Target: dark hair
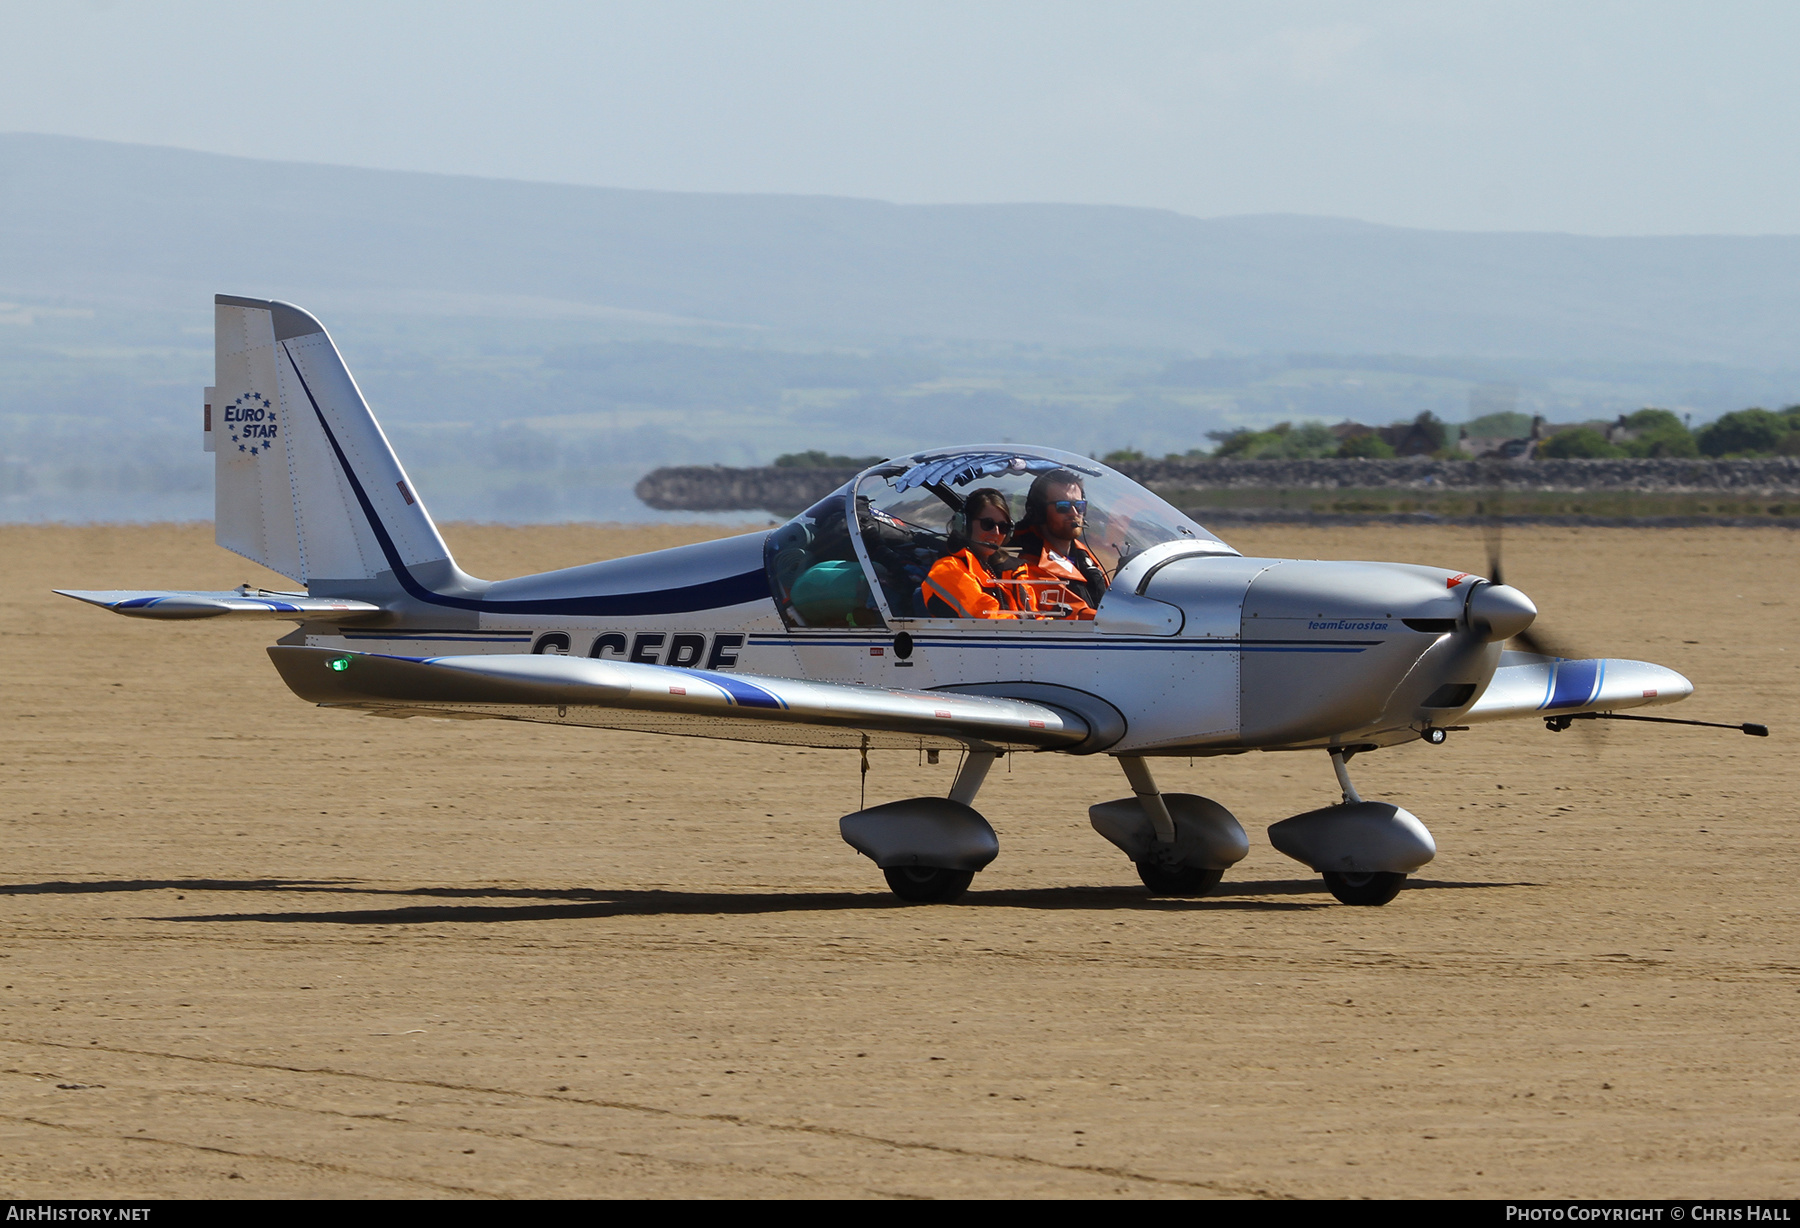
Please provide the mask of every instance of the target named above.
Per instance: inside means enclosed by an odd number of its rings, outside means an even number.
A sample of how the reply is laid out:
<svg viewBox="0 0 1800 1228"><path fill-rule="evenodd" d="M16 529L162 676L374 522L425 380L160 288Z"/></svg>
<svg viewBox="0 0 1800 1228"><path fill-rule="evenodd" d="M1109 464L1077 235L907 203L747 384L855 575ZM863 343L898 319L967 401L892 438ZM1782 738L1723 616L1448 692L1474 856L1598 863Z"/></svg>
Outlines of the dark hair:
<svg viewBox="0 0 1800 1228"><path fill-rule="evenodd" d="M1059 468L1039 475L1033 482L1026 496L1025 512L1019 527L1037 526L1043 524L1047 516L1049 502L1048 489L1052 486L1080 487L1085 494L1085 484L1080 475L1068 469Z"/></svg>
<svg viewBox="0 0 1800 1228"><path fill-rule="evenodd" d="M1012 514L1007 496L997 488L987 487L972 491L965 497L962 510L965 518L965 524L983 506L995 506L1004 513L1010 521Z"/></svg>
<svg viewBox="0 0 1800 1228"><path fill-rule="evenodd" d="M1010 507L1006 495L997 488L987 487L974 490L964 497L962 509L952 517L949 536L953 549L959 549L972 543L971 522L981 508L991 505L999 509L1011 520Z"/></svg>

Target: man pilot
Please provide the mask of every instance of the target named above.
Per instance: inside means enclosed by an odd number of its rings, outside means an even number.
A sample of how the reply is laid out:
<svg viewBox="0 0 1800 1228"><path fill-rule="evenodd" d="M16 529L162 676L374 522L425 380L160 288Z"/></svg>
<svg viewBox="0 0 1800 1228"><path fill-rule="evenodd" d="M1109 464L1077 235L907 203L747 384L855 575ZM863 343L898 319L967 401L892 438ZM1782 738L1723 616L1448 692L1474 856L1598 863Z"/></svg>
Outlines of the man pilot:
<svg viewBox="0 0 1800 1228"><path fill-rule="evenodd" d="M1029 583L1033 591L1033 605L1039 610L1067 609L1064 618L1091 619L1108 586L1107 576L1080 539L1084 530L1087 507L1081 476L1066 469L1056 469L1037 476L1028 492L1024 515L1010 543L1023 562L1013 574Z"/></svg>

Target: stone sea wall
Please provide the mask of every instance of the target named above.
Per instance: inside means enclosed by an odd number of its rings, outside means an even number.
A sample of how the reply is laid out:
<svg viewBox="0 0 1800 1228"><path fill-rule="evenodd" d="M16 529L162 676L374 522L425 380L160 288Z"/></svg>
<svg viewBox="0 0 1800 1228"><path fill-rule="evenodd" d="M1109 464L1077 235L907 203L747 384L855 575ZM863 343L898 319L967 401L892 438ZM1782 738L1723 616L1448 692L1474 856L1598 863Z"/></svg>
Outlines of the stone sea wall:
<svg viewBox="0 0 1800 1228"><path fill-rule="evenodd" d="M1142 462L1117 466L1121 472L1154 489L1421 489L1482 490L1499 486L1506 489L1579 492L1618 491L1784 495L1800 493L1800 457L1741 460L1633 459L1553 459L1506 461L1443 461L1426 458L1384 459L1247 460Z"/></svg>
<svg viewBox="0 0 1800 1228"><path fill-rule="evenodd" d="M767 511L786 516L799 512L847 482L859 470L828 468L732 468L720 466L660 467L636 483L635 494L647 505L655 509L709 512L736 511Z"/></svg>
<svg viewBox="0 0 1800 1228"><path fill-rule="evenodd" d="M1425 458L1377 459L1147 461L1117 465L1118 470L1158 492L1216 489L1361 490L1490 490L1592 492L1634 491L1671 494L1726 494L1751 497L1790 497L1800 495L1800 457L1744 460L1622 459L1501 461L1442 461ZM751 468L689 466L657 469L638 482L635 492L648 506L662 510L767 512L791 516L854 477L853 469Z"/></svg>

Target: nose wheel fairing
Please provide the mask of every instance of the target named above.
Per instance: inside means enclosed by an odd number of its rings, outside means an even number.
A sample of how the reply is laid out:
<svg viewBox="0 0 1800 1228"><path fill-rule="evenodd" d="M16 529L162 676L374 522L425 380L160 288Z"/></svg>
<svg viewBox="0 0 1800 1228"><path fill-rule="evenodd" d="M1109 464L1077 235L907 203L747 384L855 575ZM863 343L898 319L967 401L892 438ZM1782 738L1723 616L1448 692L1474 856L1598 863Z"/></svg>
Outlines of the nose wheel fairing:
<svg viewBox="0 0 1800 1228"><path fill-rule="evenodd" d="M1423 823L1412 813L1389 803L1356 800L1318 809L1277 822L1268 829L1270 842L1277 850L1316 871L1347 874L1410 873L1432 860L1436 852L1435 841Z"/></svg>
<svg viewBox="0 0 1800 1228"><path fill-rule="evenodd" d="M1273 848L1321 873L1327 887L1341 903L1374 907L1390 902L1400 890L1406 875L1434 859L1437 847L1431 833L1413 813L1388 803L1362 799L1348 773L1347 761L1354 752L1335 749L1329 755L1344 798L1339 804L1302 813L1271 825L1267 831Z"/></svg>
<svg viewBox="0 0 1800 1228"><path fill-rule="evenodd" d="M1175 793L1160 795L1173 824L1173 840L1163 841L1142 799L1136 796L1098 804L1089 808L1090 823L1098 833L1121 850L1136 865L1225 871L1248 855L1248 837L1235 817L1222 804L1194 794Z"/></svg>
<svg viewBox="0 0 1800 1228"><path fill-rule="evenodd" d="M1194 794L1163 794L1156 784L1146 760L1140 756L1118 756L1118 761L1133 789L1134 796L1096 805L1089 812L1092 827L1130 857L1144 885L1155 895L1202 896L1218 884L1225 870L1248 854L1248 839L1235 817L1219 803Z"/></svg>

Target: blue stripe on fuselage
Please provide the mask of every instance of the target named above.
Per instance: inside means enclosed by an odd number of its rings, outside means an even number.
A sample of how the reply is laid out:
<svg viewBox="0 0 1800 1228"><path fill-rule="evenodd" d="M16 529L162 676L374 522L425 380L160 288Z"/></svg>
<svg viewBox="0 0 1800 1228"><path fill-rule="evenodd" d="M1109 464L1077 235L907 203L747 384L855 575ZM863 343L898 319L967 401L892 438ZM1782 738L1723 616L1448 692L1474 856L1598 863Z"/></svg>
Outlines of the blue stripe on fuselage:
<svg viewBox="0 0 1800 1228"><path fill-rule="evenodd" d="M1386 641L1190 641L1166 638L1115 640L1015 637L925 638L914 636L915 649L1017 649L1126 652L1224 652L1356 654ZM891 646L892 638L873 639L799 636L752 636L749 642L752 647L828 646L832 647Z"/></svg>
<svg viewBox="0 0 1800 1228"><path fill-rule="evenodd" d="M400 641L436 641L440 640L502 644L509 643L529 643L533 637L531 633L463 631L402 631L356 632L340 629L339 634L349 640Z"/></svg>

